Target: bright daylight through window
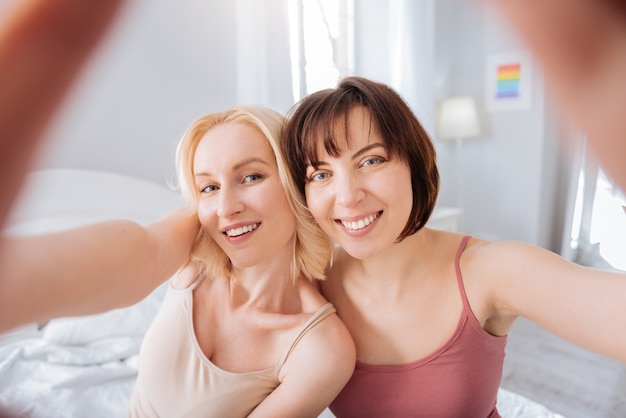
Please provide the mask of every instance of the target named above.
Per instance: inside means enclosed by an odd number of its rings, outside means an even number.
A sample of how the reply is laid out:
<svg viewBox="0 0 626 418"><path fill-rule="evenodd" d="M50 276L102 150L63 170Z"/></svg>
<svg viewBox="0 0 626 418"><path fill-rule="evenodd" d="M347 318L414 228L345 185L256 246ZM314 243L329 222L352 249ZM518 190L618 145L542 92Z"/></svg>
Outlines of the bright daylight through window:
<svg viewBox="0 0 626 418"><path fill-rule="evenodd" d="M350 73L353 66L353 0L290 0L289 5L290 36L294 99L295 102L307 94L318 90L335 86L340 78Z"/></svg>

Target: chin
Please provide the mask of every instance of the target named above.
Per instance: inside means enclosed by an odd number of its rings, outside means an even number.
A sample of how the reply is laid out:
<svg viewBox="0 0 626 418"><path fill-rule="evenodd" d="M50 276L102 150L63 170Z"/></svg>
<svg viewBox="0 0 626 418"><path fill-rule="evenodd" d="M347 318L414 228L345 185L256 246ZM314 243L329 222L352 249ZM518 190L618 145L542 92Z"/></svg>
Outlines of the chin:
<svg viewBox="0 0 626 418"><path fill-rule="evenodd" d="M348 253L352 257L361 260L372 258L380 254L380 248L376 248L372 246L358 245L346 245L344 246L340 244L344 251Z"/></svg>

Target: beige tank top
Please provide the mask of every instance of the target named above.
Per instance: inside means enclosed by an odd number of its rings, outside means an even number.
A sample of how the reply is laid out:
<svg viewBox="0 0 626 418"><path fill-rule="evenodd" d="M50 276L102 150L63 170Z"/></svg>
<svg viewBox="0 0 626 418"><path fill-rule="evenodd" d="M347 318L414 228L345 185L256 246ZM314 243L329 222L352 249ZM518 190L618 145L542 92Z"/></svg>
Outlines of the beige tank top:
<svg viewBox="0 0 626 418"><path fill-rule="evenodd" d="M130 402L128 417L245 417L279 385L278 374L289 355L306 332L336 310L329 302L323 306L307 320L300 332L281 357L274 368L244 373L232 373L219 368L204 355L196 339L192 319L192 303L193 291L200 281L196 280L189 288L183 289L168 288L163 304L143 340L139 358L139 371L135 389Z"/></svg>

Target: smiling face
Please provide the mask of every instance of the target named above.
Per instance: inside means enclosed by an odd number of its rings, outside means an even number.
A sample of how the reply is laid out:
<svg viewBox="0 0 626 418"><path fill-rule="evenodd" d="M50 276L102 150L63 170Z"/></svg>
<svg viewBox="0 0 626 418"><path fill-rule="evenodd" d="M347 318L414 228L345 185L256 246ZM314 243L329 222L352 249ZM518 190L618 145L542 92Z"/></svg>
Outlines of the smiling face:
<svg viewBox="0 0 626 418"><path fill-rule="evenodd" d="M275 257L281 252L291 257L295 230L295 217L288 203L279 176L275 157L271 147L262 133L258 129L243 123L229 122L212 127L204 134L197 147L193 162L195 182L199 193L198 206L198 215L202 226L213 240L219 245L228 256L235 267L249 267Z"/></svg>
<svg viewBox="0 0 626 418"><path fill-rule="evenodd" d="M305 188L307 205L321 228L353 257L361 259L375 256L396 242L406 225L412 210L413 200L410 169L407 164L396 156L392 157L386 147L378 128L371 118L369 112L362 105L350 109L345 127L343 117L335 123L334 134L340 147L338 155L334 157L327 153L321 143L317 153L318 161L308 162Z"/></svg>

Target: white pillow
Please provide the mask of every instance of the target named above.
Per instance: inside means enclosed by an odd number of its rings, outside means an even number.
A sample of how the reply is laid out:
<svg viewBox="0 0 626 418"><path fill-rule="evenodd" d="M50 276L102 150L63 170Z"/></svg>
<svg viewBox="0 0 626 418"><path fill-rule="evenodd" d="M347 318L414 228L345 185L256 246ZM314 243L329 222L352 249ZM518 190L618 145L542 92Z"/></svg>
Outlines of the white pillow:
<svg viewBox="0 0 626 418"><path fill-rule="evenodd" d="M98 314L78 317L64 317L51 320L42 330L44 339L61 345L86 345L101 339L113 337L136 337L141 339L155 316L162 302L169 280L160 286L147 297L138 303L126 308L115 309Z"/></svg>

